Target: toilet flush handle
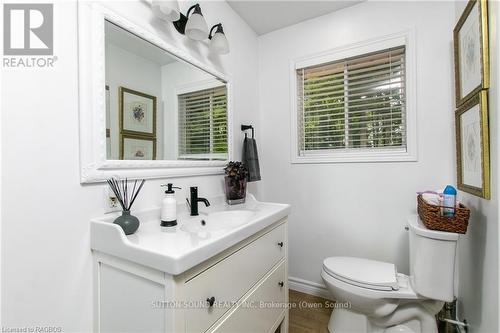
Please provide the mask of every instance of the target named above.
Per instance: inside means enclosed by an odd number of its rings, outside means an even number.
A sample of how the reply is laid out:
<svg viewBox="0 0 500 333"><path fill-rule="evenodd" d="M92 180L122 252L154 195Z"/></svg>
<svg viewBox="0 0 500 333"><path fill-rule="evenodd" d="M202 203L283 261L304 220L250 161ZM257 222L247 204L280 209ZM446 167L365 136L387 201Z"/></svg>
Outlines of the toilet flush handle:
<svg viewBox="0 0 500 333"><path fill-rule="evenodd" d="M407 231L409 231L409 227L407 226L406 226L403 228Z"/></svg>

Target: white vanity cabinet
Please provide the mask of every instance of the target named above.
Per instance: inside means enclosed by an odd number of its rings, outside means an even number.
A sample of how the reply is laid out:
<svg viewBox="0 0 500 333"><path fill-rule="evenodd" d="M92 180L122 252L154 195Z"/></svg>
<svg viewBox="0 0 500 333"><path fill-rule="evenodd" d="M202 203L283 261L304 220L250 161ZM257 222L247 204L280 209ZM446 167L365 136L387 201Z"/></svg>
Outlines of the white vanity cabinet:
<svg viewBox="0 0 500 333"><path fill-rule="evenodd" d="M287 235L286 216L278 219L244 239L179 274L173 274L135 262L93 248L95 271L95 332L221 332L236 333L240 332L261 333L288 332ZM133 247L134 237L129 237Z"/></svg>

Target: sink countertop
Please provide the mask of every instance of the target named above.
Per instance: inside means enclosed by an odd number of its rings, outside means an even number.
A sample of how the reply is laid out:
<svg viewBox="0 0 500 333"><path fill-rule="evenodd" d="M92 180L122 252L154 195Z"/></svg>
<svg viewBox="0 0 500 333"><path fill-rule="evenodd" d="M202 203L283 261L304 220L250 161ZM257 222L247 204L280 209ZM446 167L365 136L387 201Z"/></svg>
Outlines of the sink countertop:
<svg viewBox="0 0 500 333"><path fill-rule="evenodd" d="M112 223L120 213L109 214L103 217L91 219L91 249L154 268L172 275L180 274L254 234L288 215L290 211L290 205L273 203L259 202L252 195L247 194L246 203L232 206L226 204L223 197L210 198L211 206L207 208L200 202L199 209L200 216L191 217L185 204L178 204L178 225L174 227L160 227L160 208L132 212L140 221L140 226L136 233L126 236L120 226ZM206 225L202 225L201 220L206 220Z"/></svg>

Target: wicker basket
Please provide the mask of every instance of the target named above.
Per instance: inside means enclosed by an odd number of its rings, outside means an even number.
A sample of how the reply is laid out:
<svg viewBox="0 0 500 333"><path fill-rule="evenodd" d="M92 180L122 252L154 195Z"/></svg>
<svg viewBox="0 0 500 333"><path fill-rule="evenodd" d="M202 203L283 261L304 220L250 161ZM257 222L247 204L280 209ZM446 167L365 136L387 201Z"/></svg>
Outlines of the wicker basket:
<svg viewBox="0 0 500 333"><path fill-rule="evenodd" d="M418 215L425 226L429 229L449 232L465 234L467 230L468 222L470 214L470 210L461 204L455 208L455 216L442 216L441 213L442 206L431 205L424 200L421 195L417 195L418 211Z"/></svg>

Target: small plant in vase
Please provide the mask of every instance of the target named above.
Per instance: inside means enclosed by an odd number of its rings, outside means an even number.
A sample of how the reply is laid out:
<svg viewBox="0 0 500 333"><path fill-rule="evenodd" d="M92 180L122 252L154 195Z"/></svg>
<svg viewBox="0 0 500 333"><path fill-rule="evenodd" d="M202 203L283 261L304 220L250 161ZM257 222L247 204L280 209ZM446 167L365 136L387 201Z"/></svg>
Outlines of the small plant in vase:
<svg viewBox="0 0 500 333"><path fill-rule="evenodd" d="M245 202L248 171L244 164L241 162L234 161L230 161L225 168L225 185L226 199L229 205L244 203Z"/></svg>

